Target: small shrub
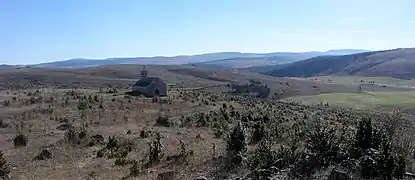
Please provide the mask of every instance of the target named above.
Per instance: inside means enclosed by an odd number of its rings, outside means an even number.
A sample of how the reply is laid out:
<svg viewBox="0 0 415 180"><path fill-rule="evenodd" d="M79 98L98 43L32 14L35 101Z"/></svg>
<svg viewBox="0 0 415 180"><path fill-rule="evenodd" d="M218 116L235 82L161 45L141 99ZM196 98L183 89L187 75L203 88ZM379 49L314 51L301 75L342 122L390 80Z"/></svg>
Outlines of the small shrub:
<svg viewBox="0 0 415 180"><path fill-rule="evenodd" d="M77 134L76 128L74 127L70 127L70 128L66 130L65 135L65 140L68 142L70 142L74 144L78 144L79 142L79 136Z"/></svg>
<svg viewBox="0 0 415 180"><path fill-rule="evenodd" d="M182 163L187 163L188 159L188 157L193 155L194 152L192 151L187 151L185 144L181 139L180 141L180 146L179 151L181 152L177 155L169 156L167 157L167 161L174 160L177 162Z"/></svg>
<svg viewBox="0 0 415 180"><path fill-rule="evenodd" d="M4 155L2 151L0 151L0 179L6 179L6 176L7 178L10 172L10 168L9 165L4 157Z"/></svg>
<svg viewBox="0 0 415 180"><path fill-rule="evenodd" d="M140 136L141 138L145 138L149 137L149 132L145 130L141 130L140 132Z"/></svg>
<svg viewBox="0 0 415 180"><path fill-rule="evenodd" d="M131 152L132 148L128 146L123 146L119 148L114 150L115 151L108 151L108 155L107 155L109 159L116 158L124 158L129 154L127 153Z"/></svg>
<svg viewBox="0 0 415 180"><path fill-rule="evenodd" d="M148 161L146 165L148 167L149 167L153 165L158 164L161 160L163 158L164 154L162 151L163 146L161 143L161 136L158 132L156 135L156 139L153 142L149 143L149 156Z"/></svg>
<svg viewBox="0 0 415 180"><path fill-rule="evenodd" d="M27 145L28 140L26 136L20 133L14 138L13 143L14 141L14 146L17 147L22 147Z"/></svg>
<svg viewBox="0 0 415 180"><path fill-rule="evenodd" d="M228 138L227 141L227 149L228 153L235 155L240 153L244 153L247 150L246 137L245 131L241 123L242 122L238 122L237 126L235 126Z"/></svg>
<svg viewBox="0 0 415 180"><path fill-rule="evenodd" d="M170 122L168 117L166 116L161 116L157 117L155 125L158 126L168 127L172 126L171 122Z"/></svg>
<svg viewBox="0 0 415 180"><path fill-rule="evenodd" d="M212 129L214 133L215 137L216 138L220 138L224 136L228 131L228 124L226 122L222 121L218 121L214 120L217 121L213 124Z"/></svg>
<svg viewBox="0 0 415 180"><path fill-rule="evenodd" d="M102 149L98 151L96 155L98 158L101 158L105 156L105 149Z"/></svg>
<svg viewBox="0 0 415 180"><path fill-rule="evenodd" d="M132 177L137 177L142 171L141 172L141 167L140 167L138 162L134 160L132 163L132 167L131 165L130 170L129 176Z"/></svg>
<svg viewBox="0 0 415 180"><path fill-rule="evenodd" d="M405 173L406 167L406 162L407 164L406 160L405 156L404 156L401 154L396 154L395 158L395 162L394 167L393 176L398 179L403 179L403 177L406 172Z"/></svg>
<svg viewBox="0 0 415 180"><path fill-rule="evenodd" d="M11 104L10 100L4 100L3 103L4 106L6 107L10 105Z"/></svg>
<svg viewBox="0 0 415 180"><path fill-rule="evenodd" d="M372 126L372 122L370 118L364 118L363 120L359 121L358 128L357 126L357 131L355 137L355 144L354 142L355 147L360 153L372 147L372 140L373 140L372 136L373 130Z"/></svg>
<svg viewBox="0 0 415 180"><path fill-rule="evenodd" d="M319 120L314 120L312 127L310 127L307 136L307 149L308 149L317 156L320 164L324 166L328 165L335 160L337 153L340 149L340 139L336 133L337 129L318 119Z"/></svg>
<svg viewBox="0 0 415 180"><path fill-rule="evenodd" d="M0 128L7 128L9 125L5 123L1 118L0 120Z"/></svg>
<svg viewBox="0 0 415 180"><path fill-rule="evenodd" d="M299 160L303 150L301 150L299 146L299 142L292 142L287 145L284 145L279 148L278 149L276 152L277 159L281 160L280 161L278 165L277 164L278 168L281 168L286 167L293 164L298 160Z"/></svg>
<svg viewBox="0 0 415 180"><path fill-rule="evenodd" d="M36 155L34 159L37 160L44 160L52 158L52 152L48 149L43 149L37 156Z"/></svg>
<svg viewBox="0 0 415 180"><path fill-rule="evenodd" d="M183 141L181 139L180 141L180 155L183 156L187 156L186 146L185 145Z"/></svg>
<svg viewBox="0 0 415 180"><path fill-rule="evenodd" d="M35 97L30 97L29 102L31 103L29 104L33 104L37 103L38 99Z"/></svg>
<svg viewBox="0 0 415 180"><path fill-rule="evenodd" d="M86 139L84 138L87 137L87 131L86 126L81 126L79 129L72 126L71 126L66 130L65 135L65 140L73 144L80 144L82 139Z"/></svg>
<svg viewBox="0 0 415 180"><path fill-rule="evenodd" d="M391 131L387 131L389 127L386 126L386 132L384 129L380 129L372 125L370 118L366 118L359 122L356 133L354 141L354 147L352 151L359 159L360 157L361 174L363 178L373 178L392 179L392 177L398 178L402 178L405 172L406 164L406 157L404 152L398 151L398 149L394 148L392 140Z"/></svg>
<svg viewBox="0 0 415 180"><path fill-rule="evenodd" d="M88 109L89 105L87 101L79 101L78 105L77 106L78 110L83 111L87 109Z"/></svg>
<svg viewBox="0 0 415 180"><path fill-rule="evenodd" d="M249 163L249 168L250 166L251 171L257 171L261 169L267 169L273 165L277 159L277 157L276 152L271 150L271 144L265 141L261 141L258 148L255 151L252 156L248 159ZM264 177L257 177L257 179L266 178ZM261 175L256 175L259 176Z"/></svg>
<svg viewBox="0 0 415 180"><path fill-rule="evenodd" d="M83 125L79 130L78 133L78 137L81 139L85 138L87 135L87 131L86 126Z"/></svg>
<svg viewBox="0 0 415 180"><path fill-rule="evenodd" d="M114 93L118 93L118 90L114 88L108 88L107 94L108 93L113 94Z"/></svg>
<svg viewBox="0 0 415 180"><path fill-rule="evenodd" d="M227 153L228 161L225 165L229 167L227 168L234 168L238 166L242 163L244 158L243 155L247 150L246 137L246 135L245 130L240 121L239 121L237 125L233 128L232 132L229 135L226 142L227 142Z"/></svg>
<svg viewBox="0 0 415 180"><path fill-rule="evenodd" d="M197 127L206 127L208 124L208 120L209 116L205 115L204 113L200 113L198 119L197 117L196 125L197 123Z"/></svg>
<svg viewBox="0 0 415 180"><path fill-rule="evenodd" d="M125 166L132 163L132 162L124 158L117 158L114 163L116 164L114 165L121 166Z"/></svg>
<svg viewBox="0 0 415 180"><path fill-rule="evenodd" d="M112 150L110 149L114 149L118 148L118 140L114 137L116 136L110 136L106 145L106 148Z"/></svg>
<svg viewBox="0 0 415 180"><path fill-rule="evenodd" d="M128 154L130 152L133 150L134 144L133 142L127 139L118 139L114 136L110 136L106 145L104 148L97 152L97 157L104 157L104 156L110 159L115 158L125 158Z"/></svg>
<svg viewBox="0 0 415 180"><path fill-rule="evenodd" d="M267 137L267 133L264 125L260 122L256 122L253 128L252 136L251 137L251 141L249 141L253 144L256 144L262 140L266 137Z"/></svg>
<svg viewBox="0 0 415 180"><path fill-rule="evenodd" d="M104 142L104 137L102 135L98 134L91 136L88 144L89 146L93 146L99 144L103 144Z"/></svg>
<svg viewBox="0 0 415 180"><path fill-rule="evenodd" d="M100 102L99 97L98 95L94 95L94 98L93 98L95 102Z"/></svg>

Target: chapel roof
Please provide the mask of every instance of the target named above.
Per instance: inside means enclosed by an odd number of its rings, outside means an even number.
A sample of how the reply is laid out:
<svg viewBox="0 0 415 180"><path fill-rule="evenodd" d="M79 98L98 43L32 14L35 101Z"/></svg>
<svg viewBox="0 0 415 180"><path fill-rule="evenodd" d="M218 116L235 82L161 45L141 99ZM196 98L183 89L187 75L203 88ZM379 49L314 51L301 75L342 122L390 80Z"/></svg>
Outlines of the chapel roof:
<svg viewBox="0 0 415 180"><path fill-rule="evenodd" d="M149 85L153 82L158 82L156 81L162 80L158 77L145 77L137 81L134 85L134 86L138 86L145 87Z"/></svg>

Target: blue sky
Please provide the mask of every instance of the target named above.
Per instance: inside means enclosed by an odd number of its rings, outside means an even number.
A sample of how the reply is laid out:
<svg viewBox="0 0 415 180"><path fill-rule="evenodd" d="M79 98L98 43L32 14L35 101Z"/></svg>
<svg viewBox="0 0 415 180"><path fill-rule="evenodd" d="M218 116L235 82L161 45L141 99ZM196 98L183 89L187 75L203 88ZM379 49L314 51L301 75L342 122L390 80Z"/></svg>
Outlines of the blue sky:
<svg viewBox="0 0 415 180"><path fill-rule="evenodd" d="M0 0L0 64L27 64L63 60L73 58L93 58L155 56L159 55L168 56L183 54L194 54L223 51L254 52L308 51L323 51L331 49L356 48L377 50L404 47L415 47L415 4L415 0L254 0L123 0L119 1L111 0Z"/></svg>

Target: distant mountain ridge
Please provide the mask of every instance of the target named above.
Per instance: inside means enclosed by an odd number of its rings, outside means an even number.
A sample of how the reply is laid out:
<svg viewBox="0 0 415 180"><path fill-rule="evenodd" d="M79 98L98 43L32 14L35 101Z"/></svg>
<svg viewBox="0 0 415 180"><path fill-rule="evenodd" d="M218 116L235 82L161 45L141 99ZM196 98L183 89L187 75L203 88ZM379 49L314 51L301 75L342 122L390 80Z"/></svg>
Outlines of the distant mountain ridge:
<svg viewBox="0 0 415 180"><path fill-rule="evenodd" d="M309 52L283 52L260 54L249 54L249 57L237 57L212 61L203 62L195 63L191 63L192 66L200 67L201 66L210 67L214 67L219 68L217 67L234 68L247 68L261 66L265 66L278 65L290 63L310 58L319 56L334 55L341 55L352 54L357 53L368 52L368 50L357 50L347 49L345 50L332 50L324 52L319 52L315 51Z"/></svg>
<svg viewBox="0 0 415 180"><path fill-rule="evenodd" d="M169 57L160 56L150 57L131 57L123 58L91 59L86 59L80 58L31 65L30 66L34 67L57 68L76 68L91 67L111 65L122 64L141 64L164 65L181 65L185 64L197 66L218 67L227 67L236 68L268 65L283 64L322 55L327 55L348 54L362 52L366 52L369 50L333 50L325 52L287 52L265 53L252 53L230 52L222 52L205 54L195 55L184 55Z"/></svg>
<svg viewBox="0 0 415 180"><path fill-rule="evenodd" d="M343 49L341 50L330 50L325 52L326 55L343 55L356 54L360 53L369 52L368 50L364 50L350 49Z"/></svg>
<svg viewBox="0 0 415 180"><path fill-rule="evenodd" d="M0 69L3 68L10 68L17 67L15 68L20 67L22 66L12 65L0 64Z"/></svg>
<svg viewBox="0 0 415 180"><path fill-rule="evenodd" d="M320 56L275 67L264 74L280 77L285 77L289 76L294 77L305 77L331 75L346 75L369 76L384 76L407 79L410 78L415 78L415 48L402 48L398 49L381 51L365 52L354 54L335 56Z"/></svg>

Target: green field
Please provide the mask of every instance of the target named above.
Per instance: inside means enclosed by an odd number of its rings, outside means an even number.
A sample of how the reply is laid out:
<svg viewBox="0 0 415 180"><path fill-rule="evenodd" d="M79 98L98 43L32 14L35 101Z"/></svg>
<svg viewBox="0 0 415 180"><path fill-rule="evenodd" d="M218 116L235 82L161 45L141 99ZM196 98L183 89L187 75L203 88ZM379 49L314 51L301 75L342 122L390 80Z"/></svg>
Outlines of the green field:
<svg viewBox="0 0 415 180"><path fill-rule="evenodd" d="M351 93L336 93L324 94L309 96L300 96L292 97L284 99L286 101L294 101L309 105L313 105L318 104L321 102L328 103L332 106L362 109L375 109L385 111L391 111L395 109L405 110L406 109L415 109L415 91L392 91L390 92L373 92Z"/></svg>
<svg viewBox="0 0 415 180"><path fill-rule="evenodd" d="M352 76L321 76L317 77L311 77L306 79L310 80L314 80L316 79L322 83L333 84L352 85L356 85L361 83L361 79L366 84L370 82L371 81L375 81L375 84L386 85L386 86L395 87L399 87L410 88L415 87L415 80L405 80L396 78L388 77L372 77Z"/></svg>

